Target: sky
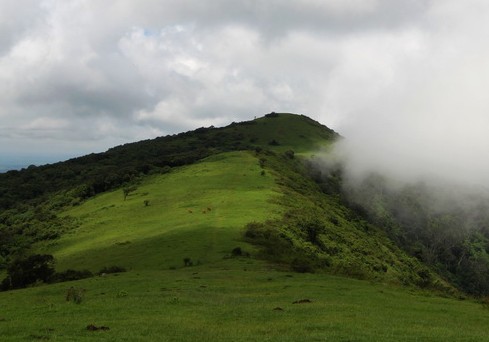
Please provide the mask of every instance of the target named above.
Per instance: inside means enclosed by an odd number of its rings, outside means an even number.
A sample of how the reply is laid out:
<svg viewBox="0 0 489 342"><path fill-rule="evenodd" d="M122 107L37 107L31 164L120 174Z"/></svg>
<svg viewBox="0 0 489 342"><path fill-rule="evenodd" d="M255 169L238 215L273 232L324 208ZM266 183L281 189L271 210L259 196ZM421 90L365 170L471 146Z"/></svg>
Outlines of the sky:
<svg viewBox="0 0 489 342"><path fill-rule="evenodd" d="M338 149L348 160L353 171L360 173L377 169L409 179L428 174L461 181L468 178L479 185L489 180L489 161L486 155L489 147L489 102L486 95L489 85L489 2L482 0L412 0L408 1L382 0L121 0L107 1L85 0L0 0L0 167L8 162L41 164L93 152L100 152L117 145L212 125L223 126L235 121L249 120L272 111L305 114L337 131L346 138Z"/></svg>

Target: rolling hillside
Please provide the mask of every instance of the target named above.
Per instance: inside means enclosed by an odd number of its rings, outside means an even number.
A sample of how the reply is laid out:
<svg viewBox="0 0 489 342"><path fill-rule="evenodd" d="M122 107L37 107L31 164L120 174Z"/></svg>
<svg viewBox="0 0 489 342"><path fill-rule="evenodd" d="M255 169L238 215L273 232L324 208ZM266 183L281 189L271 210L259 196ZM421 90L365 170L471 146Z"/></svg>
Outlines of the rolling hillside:
<svg viewBox="0 0 489 342"><path fill-rule="evenodd" d="M278 196L274 178L259 175L261 170L256 159L250 152L229 152L209 157L198 163L183 167L167 174L147 177L124 201L121 189L102 194L63 213L79 220L81 226L42 249L57 256L59 268L89 268L94 271L108 265L121 265L133 270L180 268L185 257L190 257L195 264L209 264L230 254L233 248L242 245L240 233L245 224L254 220L263 220L280 216L280 207L270 201ZM144 201L150 201L146 207Z"/></svg>
<svg viewBox="0 0 489 342"><path fill-rule="evenodd" d="M312 178L302 158L331 143L338 134L306 117L288 114L272 115L222 128L205 128L175 136L121 146L102 154L83 157L62 163L29 169L0 178L5 189L10 189L18 179L45 178L46 190L30 199L30 205L14 205L25 193L10 196L9 209L2 213L0 221L4 236L2 254L5 261L30 253L54 255L56 271L87 270L95 274L107 267L117 266L127 272L103 273L86 279L0 292L0 331L3 340L52 340L167 341L332 340L345 341L484 340L489 317L485 306L463 296L430 268L398 247L384 230L347 206L338 194L326 195ZM125 171L112 178L114 169Z"/></svg>

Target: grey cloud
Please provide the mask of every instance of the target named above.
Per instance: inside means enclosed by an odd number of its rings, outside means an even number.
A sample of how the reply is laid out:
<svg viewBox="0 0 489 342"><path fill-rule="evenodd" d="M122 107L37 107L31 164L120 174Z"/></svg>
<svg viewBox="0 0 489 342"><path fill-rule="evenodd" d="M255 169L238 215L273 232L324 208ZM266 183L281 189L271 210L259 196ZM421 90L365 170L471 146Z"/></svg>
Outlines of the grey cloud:
<svg viewBox="0 0 489 342"><path fill-rule="evenodd" d="M33 151L37 148L56 150L99 151L117 144L209 125L223 125L272 111L289 111L307 114L344 134L348 139L341 151L348 156L354 170L378 169L410 179L426 173L460 179L463 172L479 182L485 181L483 174L488 170L481 156L489 144L481 129L487 125L485 93L489 52L485 47L488 8L483 1L397 1L379 0L229 1L225 0L203 1L27 1L8 1L0 3L0 154L7 150Z"/></svg>
<svg viewBox="0 0 489 342"><path fill-rule="evenodd" d="M236 1L217 0L213 1L173 1L163 2L153 1L147 2L148 7L133 9L139 13L143 13L147 10L151 10L154 15L163 15L163 20L175 23L195 23L203 27L212 27L239 23L255 28L265 35L280 36L298 29L304 30L328 32L335 31L342 32L363 31L367 29L386 29L393 28L420 21L432 1L424 0L418 0L405 2L384 0L369 0L347 1L335 0L323 1L315 0L293 1L282 0L260 1ZM153 22L159 19L151 16Z"/></svg>
<svg viewBox="0 0 489 342"><path fill-rule="evenodd" d="M42 18L44 14L39 1L33 0L4 0L0 6L0 56L7 52L15 43L30 31L33 25Z"/></svg>

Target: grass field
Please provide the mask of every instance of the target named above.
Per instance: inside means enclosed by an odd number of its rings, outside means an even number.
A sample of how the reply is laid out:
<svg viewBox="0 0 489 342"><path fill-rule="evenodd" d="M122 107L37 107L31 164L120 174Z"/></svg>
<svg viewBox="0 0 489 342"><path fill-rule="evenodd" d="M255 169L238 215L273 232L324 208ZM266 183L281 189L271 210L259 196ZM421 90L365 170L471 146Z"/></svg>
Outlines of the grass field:
<svg viewBox="0 0 489 342"><path fill-rule="evenodd" d="M244 258L223 260L210 265L203 265L172 270L132 272L9 292L0 294L1 311L0 322L2 341L19 340L49 340L70 341L75 340L132 341L393 341L488 341L489 310L476 303L432 296L413 291L360 281L324 275L293 274L271 270L259 262ZM70 286L87 289L81 304L65 301L65 293ZM89 325L109 327L108 331L89 331L85 328ZM292 303L307 299L311 303Z"/></svg>
<svg viewBox="0 0 489 342"><path fill-rule="evenodd" d="M254 254L254 247L241 241L245 223L280 217L283 210L275 199L281 195L270 172L263 174L257 159L249 152L232 152L211 157L199 163L147 178L124 200L122 190L105 193L65 212L79 221L78 228L53 243L38 246L38 252L54 254L58 269L88 269L95 272L105 266L117 265L127 268L129 272L95 277L74 282L68 282L0 293L0 341L52 340L57 341L80 341L89 340L112 341L479 341L488 340L489 310L474 301L443 298L416 290L320 274L303 274L284 272L265 262L246 257L231 257L232 248L239 247ZM80 304L65 300L70 286L83 293ZM184 267L183 258L191 258L194 266ZM88 325L110 329L94 331L87 330Z"/></svg>

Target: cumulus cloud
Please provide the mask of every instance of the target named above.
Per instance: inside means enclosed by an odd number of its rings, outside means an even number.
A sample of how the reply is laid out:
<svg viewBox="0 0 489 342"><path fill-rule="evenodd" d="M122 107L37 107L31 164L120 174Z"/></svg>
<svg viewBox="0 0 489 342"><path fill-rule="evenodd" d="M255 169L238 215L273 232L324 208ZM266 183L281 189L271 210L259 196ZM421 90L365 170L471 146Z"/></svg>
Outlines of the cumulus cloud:
<svg viewBox="0 0 489 342"><path fill-rule="evenodd" d="M125 0L110 1L78 0L55 1L5 0L0 3L0 155L18 153L43 154L47 152L73 155L104 150L114 145L210 125L220 126L271 111L287 111L307 114L347 136L340 148L358 174L376 169L408 179L431 173L460 181L463 176L484 183L489 168L483 156L489 144L484 132L489 120L486 113L489 109L484 91L487 87L489 51L485 46L489 27L489 6L483 0L437 2L426 0L400 2L387 0L293 0L245 1L210 0L206 1L148 0L140 2Z"/></svg>

